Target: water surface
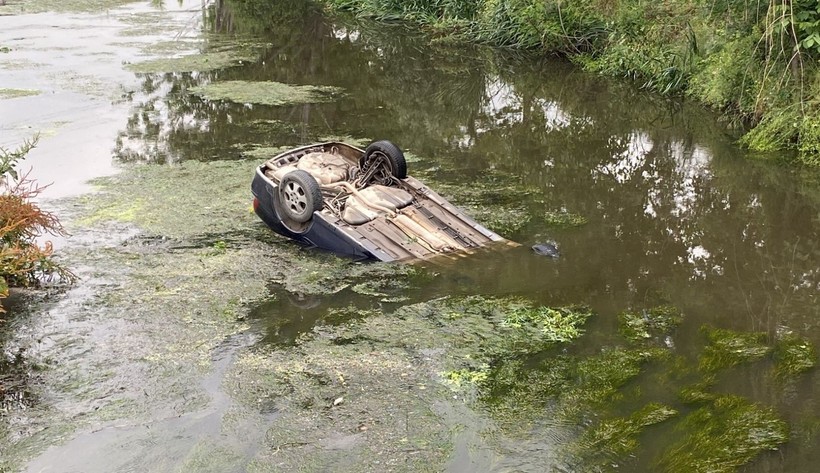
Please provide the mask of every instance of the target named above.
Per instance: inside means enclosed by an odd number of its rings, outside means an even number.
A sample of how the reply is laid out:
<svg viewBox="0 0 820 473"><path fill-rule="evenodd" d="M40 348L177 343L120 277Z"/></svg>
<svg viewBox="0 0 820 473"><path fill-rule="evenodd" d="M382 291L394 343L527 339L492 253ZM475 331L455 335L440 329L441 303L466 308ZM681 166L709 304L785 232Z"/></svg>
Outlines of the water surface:
<svg viewBox="0 0 820 473"><path fill-rule="evenodd" d="M385 288L379 295L366 295L350 287L330 295L302 294L273 285L274 301L255 306L250 315L252 335L244 343L260 350L285 349L320 325L342 324L349 319L328 316L341 308L381 311L386 317L405 306L444 297L518 297L544 306L587 305L594 311L583 337L569 345L520 357L491 359L495 367L519 366L506 372L521 381L546 370L552 360L566 355L581 360L631 345L619 333L618 314L665 305L676 307L685 318L661 345L678 361L654 363L629 380L607 408L581 415L573 426L553 412L554 401L492 389L466 402L478 420L468 422L446 464L451 471L544 471L544 458L552 459L548 469L585 468L556 454L584 429L604 419L630 415L648 402L662 402L679 411L678 418L655 425L639 436L639 447L626 458L613 458L608 466L595 462L588 469L652 471L676 443L698 429L675 423L701 406L680 401L679 391L700 379L696 369L708 344L708 327L762 333L769 347L787 332L820 347L820 190L814 175L753 158L733 144L735 134L713 114L693 104L661 98L638 89L635 84L589 75L558 59L523 56L434 40L395 26L328 17L311 5L299 1L246 13L241 2L224 1L204 7L199 27L206 38L204 50L229 42L253 41L257 60L214 71L135 73L127 122L109 142L116 162L163 166L194 161L235 161L247 166L247 153L260 146L296 145L334 137L393 141L408 153L410 174L424 180L497 232L523 245L518 249L478 254L455 262L429 264L412 283ZM743 471L810 471L820 458L817 435L820 377L815 369L783 379L772 374L774 358L770 356L717 371L708 388L713 395L734 395L771 409L789 425L791 439L777 451L759 454ZM341 87L345 94L335 102L274 107L227 102L210 102L186 92L189 87L225 80L251 80ZM532 405L531 426L517 449L506 444L491 454L470 447L470 435L480 435L493 420L492 407L507 401ZM562 255L556 260L536 256L528 247L545 240L556 240ZM103 441L81 436L74 444L104 449L123 440L116 436ZM557 225L553 215L578 215L575 224ZM209 391L221 406L225 397L208 377ZM185 423L183 433L192 437L200 423ZM306 252L306 258L326 259L320 251ZM176 429L172 421L159 427L162 432ZM214 425L207 424L208 435L216 436ZM133 442L133 432L118 435ZM368 282L367 271L355 282Z"/></svg>

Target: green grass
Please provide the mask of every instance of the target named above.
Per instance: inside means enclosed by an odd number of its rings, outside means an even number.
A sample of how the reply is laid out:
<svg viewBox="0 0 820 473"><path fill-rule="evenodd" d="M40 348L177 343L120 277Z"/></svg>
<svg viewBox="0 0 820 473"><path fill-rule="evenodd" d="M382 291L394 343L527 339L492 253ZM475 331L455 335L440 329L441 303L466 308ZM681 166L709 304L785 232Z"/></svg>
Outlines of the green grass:
<svg viewBox="0 0 820 473"><path fill-rule="evenodd" d="M808 166L820 166L820 66L820 23L815 1L797 0L784 10L784 3L774 0L762 2L663 0L659 2L595 0L576 2L555 0L323 0L330 7L387 21L408 21L438 37L566 56L589 71L632 79L642 87L662 94L693 97L723 113L729 121L748 133L740 143L754 150L790 150L795 161Z"/></svg>

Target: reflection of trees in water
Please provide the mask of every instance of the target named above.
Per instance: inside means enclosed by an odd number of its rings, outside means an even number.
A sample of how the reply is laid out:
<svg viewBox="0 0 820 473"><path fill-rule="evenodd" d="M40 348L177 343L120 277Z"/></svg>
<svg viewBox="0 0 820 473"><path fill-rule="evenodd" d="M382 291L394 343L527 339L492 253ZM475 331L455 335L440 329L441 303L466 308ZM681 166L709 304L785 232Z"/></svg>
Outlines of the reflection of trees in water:
<svg viewBox="0 0 820 473"><path fill-rule="evenodd" d="M205 31L230 38L257 34L270 44L258 63L202 74L144 74L142 97L118 143L119 156L132 160L230 159L240 157L238 146L254 143L275 145L304 143L328 134L388 138L419 155L432 157L456 183L479 181L488 168L504 174L533 192L526 205L533 215L560 208L583 215L591 222L581 229L557 234L567 255L574 255L572 273L559 275L584 291L608 291L634 304L656 291L679 294L677 302L719 319L744 319L744 325L771 330L781 321L804 321L816 329L818 313L810 301L818 287L816 204L797 191L794 179L778 170L735 160L736 153L711 119L700 111L677 106L632 88L578 72L559 62L540 63L531 58L507 57L481 49L434 45L399 28L363 23L331 23L307 1L263 2L218 0L205 14ZM185 92L188 87L216 80L273 80L287 83L343 86L348 97L331 104L266 107L204 101ZM555 232L534 222L523 236Z"/></svg>
<svg viewBox="0 0 820 473"><path fill-rule="evenodd" d="M404 136L430 136L435 143L442 142L463 124L462 111L469 117L472 106L469 95L481 94L482 69L443 52L431 55L419 49L419 41L378 29L371 37L351 29L332 25L316 10L306 10L303 16L290 16L284 22L276 9L251 18L240 15L249 3L218 2L206 16L208 27L225 35L265 34L261 39L271 45L256 64L200 74L142 74L143 87L131 118L118 143L117 154L121 159L157 162L180 159L222 159L238 156L234 146L249 143L264 143L274 139L280 144L308 141L318 136L342 132L393 137L399 143ZM332 104L311 104L280 107L249 106L227 103L209 103L185 93L188 87L212 80L271 80L295 84L328 84L343 87L351 93L348 98ZM275 120L290 123L290 132L264 133L262 128L247 125L254 122ZM429 67L428 61L435 61L436 67ZM462 79L472 77L472 83Z"/></svg>

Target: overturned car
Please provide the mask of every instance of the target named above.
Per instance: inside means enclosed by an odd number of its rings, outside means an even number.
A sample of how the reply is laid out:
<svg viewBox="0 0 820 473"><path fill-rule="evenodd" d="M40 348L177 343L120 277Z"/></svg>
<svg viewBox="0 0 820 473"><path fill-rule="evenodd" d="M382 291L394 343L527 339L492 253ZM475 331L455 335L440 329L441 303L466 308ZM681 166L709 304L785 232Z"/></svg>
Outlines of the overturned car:
<svg viewBox="0 0 820 473"><path fill-rule="evenodd" d="M307 244L354 257L387 261L426 259L439 255L467 253L494 243L515 245L476 222L461 210L407 174L407 163L401 150L390 141L376 141L363 150L342 142L327 142L300 147L280 154L266 161L257 168L252 183L253 207L258 216L275 232Z"/></svg>

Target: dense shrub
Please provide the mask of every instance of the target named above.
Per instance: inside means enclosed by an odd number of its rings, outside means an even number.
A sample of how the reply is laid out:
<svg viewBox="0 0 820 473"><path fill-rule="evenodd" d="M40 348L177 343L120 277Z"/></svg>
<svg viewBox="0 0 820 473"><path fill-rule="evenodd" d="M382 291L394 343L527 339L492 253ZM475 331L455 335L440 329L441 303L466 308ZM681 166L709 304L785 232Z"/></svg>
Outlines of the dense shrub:
<svg viewBox="0 0 820 473"><path fill-rule="evenodd" d="M18 174L16 167L18 163L36 144L36 137L12 152L0 147L0 299L7 297L9 287L37 287L52 278L57 277L64 281L70 281L75 278L69 271L52 261L52 246L48 241L41 246L36 242L37 238L45 233L56 235L62 234L63 230L55 215L42 209L31 201L44 189L25 174ZM0 304L0 313L5 311Z"/></svg>

